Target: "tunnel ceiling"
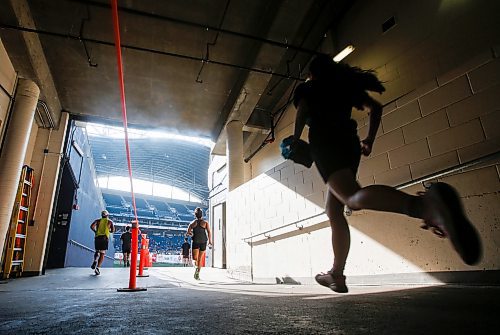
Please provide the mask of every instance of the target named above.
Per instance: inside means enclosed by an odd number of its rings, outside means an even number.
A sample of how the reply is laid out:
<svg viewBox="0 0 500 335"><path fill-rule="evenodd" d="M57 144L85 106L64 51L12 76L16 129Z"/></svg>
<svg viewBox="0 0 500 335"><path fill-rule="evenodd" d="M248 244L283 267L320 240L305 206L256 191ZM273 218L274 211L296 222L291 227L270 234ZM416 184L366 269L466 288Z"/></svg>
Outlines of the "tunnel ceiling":
<svg viewBox="0 0 500 335"><path fill-rule="evenodd" d="M313 0L178 0L174 1L144 0L118 1L119 10L126 96L129 123L136 126L160 128L168 131L220 140L225 123L232 119L242 120L246 131L271 128L271 115L282 105L298 78L305 77L300 72L327 37L326 33L347 8L349 1ZM5 0L0 4L0 36L20 76L34 79L39 82L45 79L35 77L26 45L21 34L35 35L39 38L54 82L61 108L80 118L116 122L121 121L121 111L110 1L68 0ZM15 1L25 2L36 26L28 27L13 8ZM49 104L49 108L53 114L60 113ZM42 99L47 98L42 90Z"/></svg>

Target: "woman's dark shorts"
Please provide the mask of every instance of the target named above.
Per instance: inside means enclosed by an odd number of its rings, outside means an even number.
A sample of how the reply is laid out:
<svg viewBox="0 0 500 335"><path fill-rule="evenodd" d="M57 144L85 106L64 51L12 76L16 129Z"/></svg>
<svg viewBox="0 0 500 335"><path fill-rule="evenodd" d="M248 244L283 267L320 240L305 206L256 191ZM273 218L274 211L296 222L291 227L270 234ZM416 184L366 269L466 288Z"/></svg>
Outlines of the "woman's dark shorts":
<svg viewBox="0 0 500 335"><path fill-rule="evenodd" d="M192 244L192 248L193 250L195 249L199 249L201 251L205 251L206 249L207 244L206 242L204 243L197 243L193 242Z"/></svg>
<svg viewBox="0 0 500 335"><path fill-rule="evenodd" d="M339 134L323 132L319 133L310 133L309 136L311 155L321 176L326 183L331 174L342 169L350 169L355 175L359 166L361 154L361 146L359 138L356 134Z"/></svg>
<svg viewBox="0 0 500 335"><path fill-rule="evenodd" d="M131 245L123 245L122 248L122 252L125 253L130 253L131 251Z"/></svg>
<svg viewBox="0 0 500 335"><path fill-rule="evenodd" d="M95 250L98 251L106 251L108 248L108 239L107 237L103 235L104 236L99 236L95 237Z"/></svg>

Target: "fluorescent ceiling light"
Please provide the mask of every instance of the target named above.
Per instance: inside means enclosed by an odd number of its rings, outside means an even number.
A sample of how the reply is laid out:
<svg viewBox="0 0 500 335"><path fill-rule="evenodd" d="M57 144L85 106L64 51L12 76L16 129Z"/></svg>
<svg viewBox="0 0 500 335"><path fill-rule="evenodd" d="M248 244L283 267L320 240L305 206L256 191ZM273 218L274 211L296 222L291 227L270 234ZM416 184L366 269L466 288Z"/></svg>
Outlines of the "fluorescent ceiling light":
<svg viewBox="0 0 500 335"><path fill-rule="evenodd" d="M334 57L333 59L335 62L339 62L346 57L355 50L354 46L353 45L349 45L345 48Z"/></svg>

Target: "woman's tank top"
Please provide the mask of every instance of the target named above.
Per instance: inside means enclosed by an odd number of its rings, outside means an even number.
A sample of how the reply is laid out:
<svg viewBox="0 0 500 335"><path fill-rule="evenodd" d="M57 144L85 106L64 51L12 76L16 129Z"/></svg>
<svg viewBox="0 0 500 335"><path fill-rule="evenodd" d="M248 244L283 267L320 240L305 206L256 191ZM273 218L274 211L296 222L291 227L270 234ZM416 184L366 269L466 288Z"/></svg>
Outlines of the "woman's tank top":
<svg viewBox="0 0 500 335"><path fill-rule="evenodd" d="M193 229L193 237L192 239L194 243L205 243L208 241L208 237L206 233L206 228L200 226L200 224L204 221L202 220L198 220L196 225Z"/></svg>

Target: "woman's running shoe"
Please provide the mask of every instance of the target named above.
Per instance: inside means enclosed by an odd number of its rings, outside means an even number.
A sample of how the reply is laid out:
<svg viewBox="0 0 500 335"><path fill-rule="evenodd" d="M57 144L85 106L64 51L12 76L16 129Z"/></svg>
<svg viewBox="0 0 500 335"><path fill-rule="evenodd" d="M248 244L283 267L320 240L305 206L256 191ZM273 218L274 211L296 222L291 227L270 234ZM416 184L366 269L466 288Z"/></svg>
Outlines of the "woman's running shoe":
<svg viewBox="0 0 500 335"><path fill-rule="evenodd" d="M316 282L321 285L329 288L334 291L338 293L347 293L348 289L345 283L346 276L342 275L333 275L332 270L330 270L325 273L321 273L316 275L315 278Z"/></svg>
<svg viewBox="0 0 500 335"><path fill-rule="evenodd" d="M461 201L455 189L446 183L439 182L433 183L423 196L424 204L424 229L431 228L437 236L449 238L454 248L466 264L471 265L477 264L481 258L482 251L480 238L475 228L467 218L464 212Z"/></svg>

